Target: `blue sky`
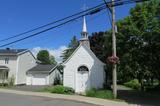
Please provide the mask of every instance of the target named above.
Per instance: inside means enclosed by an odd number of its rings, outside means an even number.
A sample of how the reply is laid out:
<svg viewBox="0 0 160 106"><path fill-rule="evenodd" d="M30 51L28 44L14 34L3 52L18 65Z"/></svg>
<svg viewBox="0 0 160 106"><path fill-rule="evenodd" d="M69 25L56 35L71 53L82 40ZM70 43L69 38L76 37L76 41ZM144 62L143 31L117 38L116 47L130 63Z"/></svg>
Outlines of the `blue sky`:
<svg viewBox="0 0 160 106"><path fill-rule="evenodd" d="M84 4L86 4L88 8L95 6L103 2L103 0L1 0L0 5L0 14L1 12L0 21L0 39L3 39L20 33L37 27L45 24L62 18L81 11ZM67 46L71 38L75 35L79 38L80 38L80 33L82 29L82 19L81 19L71 23L55 29L49 31L40 35L15 44L13 44L7 47L16 48L29 48L29 49L37 47L57 49L62 46ZM92 16L87 16L87 21L88 31L91 35L92 32L103 31L110 29L111 26L109 21L108 16L106 11L104 11ZM128 5L127 5L116 7L116 20L122 19L123 18L129 15L129 11L131 7L134 7L134 4L130 4Z"/></svg>
<svg viewBox="0 0 160 106"><path fill-rule="evenodd" d="M80 11L85 2L88 7L92 7L103 2L102 0L1 0L0 7L0 11L1 15L0 20L0 39L1 39L20 33L25 31L39 26L53 21L67 16ZM55 29L52 30L35 37L29 39L16 44L11 45L11 47L26 48L32 48L37 46L44 47L48 47L57 48L61 45L67 45L72 36L75 35L79 38L82 25L81 19L74 22L66 25L62 27ZM88 30L90 34L93 32L99 31L103 31L109 29L111 26L109 22L108 16L106 11L102 12L92 16L88 16L87 18L87 22ZM116 20L121 19L128 15L129 13L129 9L134 6L132 5L126 5L124 6L116 7Z"/></svg>

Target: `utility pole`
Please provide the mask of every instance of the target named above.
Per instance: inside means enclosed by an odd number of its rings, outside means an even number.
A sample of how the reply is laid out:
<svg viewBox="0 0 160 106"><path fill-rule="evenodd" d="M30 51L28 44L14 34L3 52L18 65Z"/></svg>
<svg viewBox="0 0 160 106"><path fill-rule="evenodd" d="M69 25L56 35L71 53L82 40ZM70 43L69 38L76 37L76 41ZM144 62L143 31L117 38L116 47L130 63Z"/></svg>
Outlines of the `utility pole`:
<svg viewBox="0 0 160 106"><path fill-rule="evenodd" d="M106 0L102 0L105 2L106 6L110 11L112 15L112 57L117 59L116 50L116 34L115 27L116 29L115 20L115 10L114 3L115 5L114 0L110 0L112 1L111 5L107 4ZM114 98L117 98L117 65L118 64L114 63L112 65L112 74L113 88L112 87L113 91Z"/></svg>
<svg viewBox="0 0 160 106"><path fill-rule="evenodd" d="M111 8L112 12L112 56L117 57L116 54L116 36L115 33L116 35L115 29L116 25L115 24L115 13L114 0L112 0L112 10ZM112 70L113 74L112 72L113 76L112 77L113 79L112 78L113 81L113 90L114 98L117 98L117 64L113 64Z"/></svg>

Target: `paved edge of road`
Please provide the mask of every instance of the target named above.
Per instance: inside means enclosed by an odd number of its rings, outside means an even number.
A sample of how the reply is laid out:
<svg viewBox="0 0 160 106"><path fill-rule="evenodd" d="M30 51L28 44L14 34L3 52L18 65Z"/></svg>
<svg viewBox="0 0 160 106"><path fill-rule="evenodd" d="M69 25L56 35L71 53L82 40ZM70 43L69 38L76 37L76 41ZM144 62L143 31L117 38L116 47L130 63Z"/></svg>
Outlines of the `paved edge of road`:
<svg viewBox="0 0 160 106"><path fill-rule="evenodd" d="M14 90L4 89L0 88L0 92L3 93L9 93L23 95L32 96L47 97L55 99L59 99L68 100L75 101L79 102L88 103L101 106L132 106L130 105L129 104L125 102L121 102L109 100L102 99L96 98L87 97L75 95L70 95L54 94L41 92L37 92L23 91Z"/></svg>

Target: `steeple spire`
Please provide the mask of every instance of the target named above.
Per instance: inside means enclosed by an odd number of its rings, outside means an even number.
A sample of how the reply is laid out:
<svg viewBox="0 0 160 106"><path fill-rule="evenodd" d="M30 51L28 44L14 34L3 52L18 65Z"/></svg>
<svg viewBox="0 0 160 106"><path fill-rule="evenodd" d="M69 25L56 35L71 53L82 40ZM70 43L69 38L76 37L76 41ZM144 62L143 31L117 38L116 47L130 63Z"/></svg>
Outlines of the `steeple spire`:
<svg viewBox="0 0 160 106"><path fill-rule="evenodd" d="M87 32L87 29L85 15L83 18L83 27L82 32Z"/></svg>
<svg viewBox="0 0 160 106"><path fill-rule="evenodd" d="M80 40L80 43L87 46L89 49L90 47L90 43L89 42L87 28L85 15L83 18L83 25L81 35L82 36Z"/></svg>
<svg viewBox="0 0 160 106"><path fill-rule="evenodd" d="M81 32L82 39L88 39L88 34L87 30L86 19L84 15L83 20L83 22L82 33Z"/></svg>

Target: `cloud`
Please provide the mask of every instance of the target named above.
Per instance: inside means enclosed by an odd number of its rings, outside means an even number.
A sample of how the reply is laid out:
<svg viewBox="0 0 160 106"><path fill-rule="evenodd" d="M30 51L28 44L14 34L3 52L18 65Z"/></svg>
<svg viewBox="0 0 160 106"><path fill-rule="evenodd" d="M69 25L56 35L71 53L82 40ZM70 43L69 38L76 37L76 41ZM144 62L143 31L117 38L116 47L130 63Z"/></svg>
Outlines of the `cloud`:
<svg viewBox="0 0 160 106"><path fill-rule="evenodd" d="M32 52L35 57L39 51L42 50L48 50L51 55L53 55L58 63L62 62L62 58L60 57L62 53L66 48L67 50L67 47L65 46L60 46L60 47L56 49L50 48L45 47L47 48L37 47L36 47L32 49L31 48L31 52Z"/></svg>

